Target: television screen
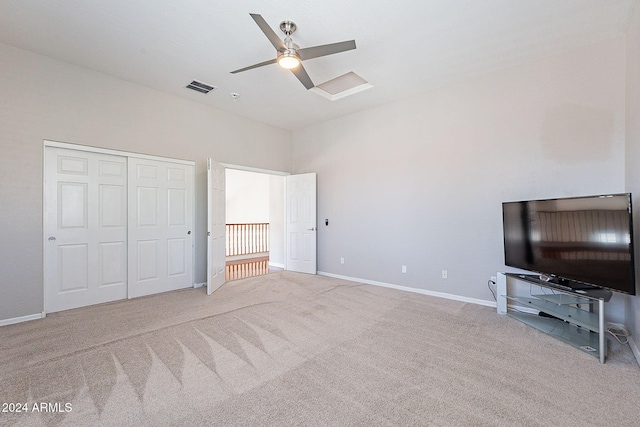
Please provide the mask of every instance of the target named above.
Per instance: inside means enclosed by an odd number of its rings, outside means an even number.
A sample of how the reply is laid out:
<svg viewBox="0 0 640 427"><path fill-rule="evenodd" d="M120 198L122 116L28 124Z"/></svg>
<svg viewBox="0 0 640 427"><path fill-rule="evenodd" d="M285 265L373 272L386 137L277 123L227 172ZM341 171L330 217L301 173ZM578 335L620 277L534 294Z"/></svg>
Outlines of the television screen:
<svg viewBox="0 0 640 427"><path fill-rule="evenodd" d="M631 197L630 193L609 195L511 202L502 203L505 265L550 276L574 289L579 289L580 285L595 286L635 295L635 288Z"/></svg>

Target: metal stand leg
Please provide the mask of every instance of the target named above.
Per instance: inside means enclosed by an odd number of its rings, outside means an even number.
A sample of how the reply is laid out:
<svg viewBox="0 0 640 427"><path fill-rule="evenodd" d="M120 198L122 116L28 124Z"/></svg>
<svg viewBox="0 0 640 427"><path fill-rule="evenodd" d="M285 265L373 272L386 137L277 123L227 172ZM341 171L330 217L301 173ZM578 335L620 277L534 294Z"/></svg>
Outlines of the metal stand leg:
<svg viewBox="0 0 640 427"><path fill-rule="evenodd" d="M606 351L606 339L605 335L606 333L605 329L604 314L604 302L603 298L598 300L599 332L599 339L600 363L605 363Z"/></svg>

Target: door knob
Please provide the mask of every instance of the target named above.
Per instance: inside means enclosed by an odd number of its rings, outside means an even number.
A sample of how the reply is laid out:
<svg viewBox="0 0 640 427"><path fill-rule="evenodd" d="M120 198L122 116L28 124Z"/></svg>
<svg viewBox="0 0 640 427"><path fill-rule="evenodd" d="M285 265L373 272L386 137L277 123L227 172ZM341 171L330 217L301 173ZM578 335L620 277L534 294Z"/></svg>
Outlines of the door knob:
<svg viewBox="0 0 640 427"><path fill-rule="evenodd" d="M313 228L308 229L308 231L315 231L315 227L311 227Z"/></svg>
<svg viewBox="0 0 640 427"><path fill-rule="evenodd" d="M191 231L188 231L187 234L190 235L191 233Z"/></svg>

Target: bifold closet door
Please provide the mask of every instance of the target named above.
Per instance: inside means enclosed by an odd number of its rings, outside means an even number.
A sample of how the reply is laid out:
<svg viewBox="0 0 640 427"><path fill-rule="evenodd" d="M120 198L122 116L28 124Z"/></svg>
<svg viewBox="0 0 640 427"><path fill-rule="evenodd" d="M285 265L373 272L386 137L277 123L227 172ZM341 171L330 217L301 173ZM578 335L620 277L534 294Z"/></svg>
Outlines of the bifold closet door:
<svg viewBox="0 0 640 427"><path fill-rule="evenodd" d="M193 286L193 245L193 215L194 165L139 158L129 158L128 171L128 192L129 214L128 227L129 255L128 296L130 298L189 287Z"/></svg>
<svg viewBox="0 0 640 427"><path fill-rule="evenodd" d="M127 157L64 149L53 147L45 147L44 267L45 312L53 312L127 298Z"/></svg>

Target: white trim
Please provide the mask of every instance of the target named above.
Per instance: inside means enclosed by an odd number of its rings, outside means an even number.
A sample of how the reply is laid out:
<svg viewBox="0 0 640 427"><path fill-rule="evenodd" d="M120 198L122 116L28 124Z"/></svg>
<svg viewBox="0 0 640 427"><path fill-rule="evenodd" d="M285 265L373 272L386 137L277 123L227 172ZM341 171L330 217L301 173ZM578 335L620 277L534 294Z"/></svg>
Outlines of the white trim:
<svg viewBox="0 0 640 427"><path fill-rule="evenodd" d="M223 167L230 169L259 173L274 175L283 176L287 176L291 174L288 172L279 171L264 169L245 166L226 163L220 163Z"/></svg>
<svg viewBox="0 0 640 427"><path fill-rule="evenodd" d="M44 140L44 147L52 147L97 153L113 155L159 161L182 164L191 165L195 166L195 161L171 158L124 151L109 149L62 142L56 141ZM195 169L194 171L194 180L195 178Z"/></svg>
<svg viewBox="0 0 640 427"><path fill-rule="evenodd" d="M317 86L310 89L309 91L315 93L320 96L331 101L335 101L340 99L363 91L375 87L368 83L364 83L351 88L335 94L332 94Z"/></svg>
<svg viewBox="0 0 640 427"><path fill-rule="evenodd" d="M628 336L629 344L639 366L640 366L640 349L639 349L637 344L633 338L633 336Z"/></svg>
<svg viewBox="0 0 640 427"><path fill-rule="evenodd" d="M35 314L17 317L8 319L0 320L0 327L3 326L20 323L28 321L41 319L46 317L45 311L40 313Z"/></svg>
<svg viewBox="0 0 640 427"><path fill-rule="evenodd" d="M42 198L42 225L41 223L42 239L42 269L43 274L41 277L43 301L42 302L43 318L47 305L47 291L45 281L44 273L46 270L45 263L46 265L46 248L47 236L45 236L46 228L46 182L47 178L46 173L46 154L47 140L44 140L44 143L42 147L42 190L41 194Z"/></svg>
<svg viewBox="0 0 640 427"><path fill-rule="evenodd" d="M284 270L285 269L285 265L282 263L269 262L269 267L279 268Z"/></svg>
<svg viewBox="0 0 640 427"><path fill-rule="evenodd" d="M495 308L497 304L493 301L481 300L480 299L465 297L447 293L432 291L421 289L397 285L381 282L333 274L333 273L318 271L317 274L324 276L356 282L389 288L431 296L481 305Z"/></svg>
<svg viewBox="0 0 640 427"><path fill-rule="evenodd" d="M195 283L193 284L193 288L197 288L206 287L207 285L207 283L205 282L201 283Z"/></svg>

